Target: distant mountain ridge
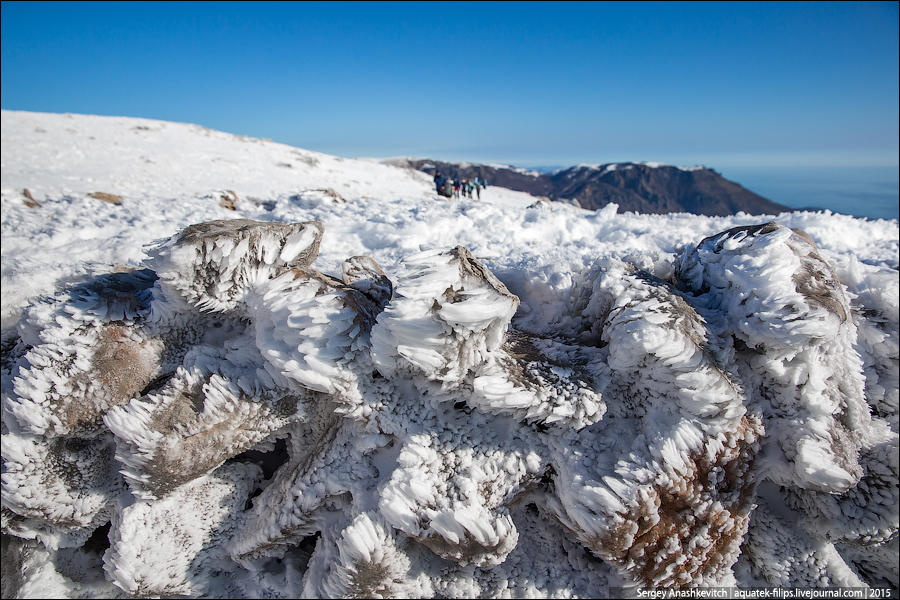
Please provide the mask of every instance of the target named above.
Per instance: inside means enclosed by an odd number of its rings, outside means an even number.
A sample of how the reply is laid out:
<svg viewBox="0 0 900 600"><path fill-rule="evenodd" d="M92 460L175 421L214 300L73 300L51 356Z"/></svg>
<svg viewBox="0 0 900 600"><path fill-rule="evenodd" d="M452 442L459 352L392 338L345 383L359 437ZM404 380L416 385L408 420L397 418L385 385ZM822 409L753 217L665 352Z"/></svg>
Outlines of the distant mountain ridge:
<svg viewBox="0 0 900 600"><path fill-rule="evenodd" d="M493 185L573 204L588 209L598 209L615 202L620 213L630 211L648 214L661 214L680 212L711 216L727 216L742 211L748 214L778 214L792 209L771 201L725 178L716 171L701 166L688 168L652 163L614 163L599 165L580 165L548 173L502 165L491 165L445 162L428 159L394 158L383 162L418 170L431 174L439 170L452 179L478 177Z"/></svg>

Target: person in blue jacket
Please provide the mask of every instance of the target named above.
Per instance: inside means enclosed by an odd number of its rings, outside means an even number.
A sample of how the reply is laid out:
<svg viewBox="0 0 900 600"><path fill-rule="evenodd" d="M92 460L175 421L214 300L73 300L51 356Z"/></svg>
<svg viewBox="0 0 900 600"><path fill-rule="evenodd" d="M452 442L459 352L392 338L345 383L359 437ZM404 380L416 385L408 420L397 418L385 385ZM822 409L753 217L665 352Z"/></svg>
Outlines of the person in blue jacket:
<svg viewBox="0 0 900 600"><path fill-rule="evenodd" d="M437 171L434 177L434 182L436 186L436 190L438 194L441 194L444 187L446 183L446 179L443 175L441 171Z"/></svg>

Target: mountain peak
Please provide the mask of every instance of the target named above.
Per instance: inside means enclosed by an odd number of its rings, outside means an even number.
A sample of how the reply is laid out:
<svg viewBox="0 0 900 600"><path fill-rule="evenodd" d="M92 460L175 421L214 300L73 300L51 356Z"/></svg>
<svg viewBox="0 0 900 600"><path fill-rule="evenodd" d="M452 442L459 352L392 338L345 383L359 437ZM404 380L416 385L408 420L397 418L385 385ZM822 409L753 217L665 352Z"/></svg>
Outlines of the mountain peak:
<svg viewBox="0 0 900 600"><path fill-rule="evenodd" d="M545 172L518 168L510 166L444 162L431 159L412 159L406 158L401 165L429 173L439 170L452 179L478 177L489 184L569 203L588 209L599 209L611 203L617 204L620 212L662 214L683 212L711 216L725 216L743 212L749 214L777 214L790 211L788 207L773 202L723 177L716 171L701 165L686 167L648 161L599 164L583 163L572 167ZM400 164L394 159L388 159L391 164Z"/></svg>

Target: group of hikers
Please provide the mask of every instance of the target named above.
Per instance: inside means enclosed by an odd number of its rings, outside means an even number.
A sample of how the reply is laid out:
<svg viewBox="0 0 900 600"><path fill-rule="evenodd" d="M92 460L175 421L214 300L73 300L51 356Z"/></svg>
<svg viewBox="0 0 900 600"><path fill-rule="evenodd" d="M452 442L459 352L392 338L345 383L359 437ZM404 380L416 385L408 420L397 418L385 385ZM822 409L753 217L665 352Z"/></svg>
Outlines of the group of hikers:
<svg viewBox="0 0 900 600"><path fill-rule="evenodd" d="M441 171L436 171L434 178L437 193L448 198L455 198L459 199L462 194L471 199L474 190L476 198L480 200L480 190L487 187L486 181L481 180L476 176L471 180L464 178L455 180L446 178Z"/></svg>

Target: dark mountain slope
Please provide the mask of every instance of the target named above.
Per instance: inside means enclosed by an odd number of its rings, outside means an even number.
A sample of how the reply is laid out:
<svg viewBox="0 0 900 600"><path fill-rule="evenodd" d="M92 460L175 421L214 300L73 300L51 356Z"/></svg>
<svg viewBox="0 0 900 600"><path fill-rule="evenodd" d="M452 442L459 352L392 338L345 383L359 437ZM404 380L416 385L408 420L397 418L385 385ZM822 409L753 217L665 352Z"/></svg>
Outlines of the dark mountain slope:
<svg viewBox="0 0 900 600"><path fill-rule="evenodd" d="M552 173L541 174L516 168L462 163L449 163L425 159L392 159L386 162L420 170L432 174L438 169L452 179L478 177L493 185L572 203L587 209L599 209L610 203L618 203L620 213L628 211L655 214L686 212L700 215L719 216L731 215L741 211L751 214L778 214L791 209L762 197L723 177L716 171L702 167L687 169L679 167L640 163L625 163L602 165L583 165Z"/></svg>

